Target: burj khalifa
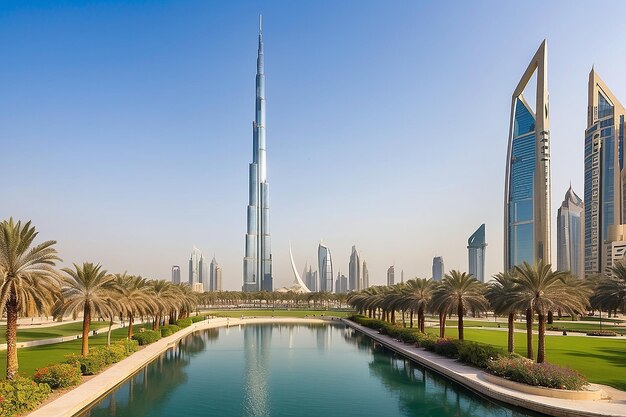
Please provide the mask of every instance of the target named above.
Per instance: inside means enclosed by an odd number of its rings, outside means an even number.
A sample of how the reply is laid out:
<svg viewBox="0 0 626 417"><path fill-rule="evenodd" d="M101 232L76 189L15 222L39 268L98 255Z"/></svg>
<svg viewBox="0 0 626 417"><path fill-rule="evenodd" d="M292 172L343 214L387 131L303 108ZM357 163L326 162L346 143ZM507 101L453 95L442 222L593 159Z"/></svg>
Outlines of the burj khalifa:
<svg viewBox="0 0 626 417"><path fill-rule="evenodd" d="M269 185L267 181L266 152L266 112L265 89L264 56L262 30L262 17L260 17L259 28L256 85L255 121L253 123L253 159L249 166L249 203L247 207L247 230L245 242L245 256L243 262L243 291L273 291L272 262L269 227Z"/></svg>

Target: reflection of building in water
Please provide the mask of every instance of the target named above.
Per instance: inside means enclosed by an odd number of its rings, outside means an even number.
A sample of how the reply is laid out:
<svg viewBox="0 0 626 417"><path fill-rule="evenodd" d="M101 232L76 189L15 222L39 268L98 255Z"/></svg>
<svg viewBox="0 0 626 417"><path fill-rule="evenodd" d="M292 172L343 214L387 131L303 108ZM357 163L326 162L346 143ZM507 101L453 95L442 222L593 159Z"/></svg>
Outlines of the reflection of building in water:
<svg viewBox="0 0 626 417"><path fill-rule="evenodd" d="M331 332L330 326L326 325L321 325L315 327L317 342L318 350L328 350L330 346L332 330Z"/></svg>
<svg viewBox="0 0 626 417"><path fill-rule="evenodd" d="M270 410L268 385L270 362L270 344L273 326L271 325L248 325L243 326L244 338L244 376L245 380L244 387L243 416L270 416Z"/></svg>

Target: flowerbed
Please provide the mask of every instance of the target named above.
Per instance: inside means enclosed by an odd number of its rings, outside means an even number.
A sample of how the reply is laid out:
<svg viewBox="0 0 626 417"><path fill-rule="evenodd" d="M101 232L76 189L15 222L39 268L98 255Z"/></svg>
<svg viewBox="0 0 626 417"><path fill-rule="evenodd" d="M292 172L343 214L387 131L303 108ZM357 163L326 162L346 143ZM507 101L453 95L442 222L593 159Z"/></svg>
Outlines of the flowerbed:
<svg viewBox="0 0 626 417"><path fill-rule="evenodd" d="M586 333L586 335L591 336L597 336L612 337L616 337L617 335L617 333L613 331L605 330L594 330L596 331L591 331Z"/></svg>
<svg viewBox="0 0 626 417"><path fill-rule="evenodd" d="M523 383L534 386L539 386L551 388L571 390L581 390L587 383L586 379L576 371L547 363L536 363L529 359L514 354L506 356L500 356L489 363L487 370L494 375L506 378L513 381Z"/></svg>
<svg viewBox="0 0 626 417"><path fill-rule="evenodd" d="M12 417L24 412L33 410L41 403L47 399L51 392L50 385L43 383L37 383L28 378L19 377L13 381L0 381L0 417Z"/></svg>
<svg viewBox="0 0 626 417"><path fill-rule="evenodd" d="M76 364L63 363L65 364L56 364L37 369L34 374L33 380L37 383L44 383L49 385L53 389L65 388L76 385L80 383L82 374L79 366Z"/></svg>

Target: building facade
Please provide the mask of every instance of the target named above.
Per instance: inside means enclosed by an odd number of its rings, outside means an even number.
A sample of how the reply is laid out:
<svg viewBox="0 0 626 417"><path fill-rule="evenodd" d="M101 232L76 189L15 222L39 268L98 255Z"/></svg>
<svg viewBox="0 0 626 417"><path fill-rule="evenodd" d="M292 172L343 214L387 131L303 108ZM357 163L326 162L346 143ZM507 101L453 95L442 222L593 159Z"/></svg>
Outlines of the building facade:
<svg viewBox="0 0 626 417"><path fill-rule="evenodd" d="M245 254L243 262L243 291L273 291L272 261L269 225L269 186L267 180L266 153L266 113L264 59L264 49L262 33L262 25L260 20L258 44L256 84L255 120L253 124L253 160L249 167L249 203L247 209L247 232L245 242Z"/></svg>
<svg viewBox="0 0 626 417"><path fill-rule="evenodd" d="M202 256L201 256L199 264L199 270L200 272L199 277L199 281L202 285L203 289L203 291L209 291L210 286L209 271L209 263L208 265L207 259Z"/></svg>
<svg viewBox="0 0 626 417"><path fill-rule="evenodd" d="M562 271L570 271L578 277L584 277L584 205L582 199L578 197L570 186L560 207L557 214L557 270Z"/></svg>
<svg viewBox="0 0 626 417"><path fill-rule="evenodd" d="M222 269L220 265L219 265L216 260L214 256L210 264L209 281L209 291L222 291Z"/></svg>
<svg viewBox="0 0 626 417"><path fill-rule="evenodd" d="M191 287L194 288L194 284L200 283L201 266L200 261L202 257L202 254L200 250L193 245L191 255L189 262L189 277L188 282Z"/></svg>
<svg viewBox="0 0 626 417"><path fill-rule="evenodd" d="M363 287L363 283L360 257L357 251L355 246L352 246L352 251L350 256L349 265L349 291L360 291Z"/></svg>
<svg viewBox="0 0 626 417"><path fill-rule="evenodd" d="M588 118L585 133L585 158L584 162L585 186L584 194L585 202L584 229L584 271L586 276L592 276L602 272L608 255L606 244L612 242L609 238L609 228L613 225L621 225L624 221L624 178L624 119L626 112L621 104L592 68L589 76L588 93Z"/></svg>
<svg viewBox="0 0 626 417"><path fill-rule="evenodd" d="M172 283L176 284L180 284L181 282L180 266L176 265L172 266L172 277L171 279Z"/></svg>
<svg viewBox="0 0 626 417"><path fill-rule="evenodd" d="M395 284L395 266L393 265L389 267L387 271L387 286L391 286Z"/></svg>
<svg viewBox="0 0 626 417"><path fill-rule="evenodd" d="M550 139L549 102L547 76L547 44L544 40L529 64L512 95L510 124L506 167L504 217L505 221L504 234L504 270L509 271L516 265L526 262L534 264L540 261L551 263L550 244L550 221L551 217L550 204ZM523 93L533 75L536 75L535 111L525 99Z"/></svg>
<svg viewBox="0 0 626 417"><path fill-rule="evenodd" d="M369 273L367 267L367 265L365 261L363 261L362 268L362 278L363 282L362 289L366 289L369 288L370 284L369 283Z"/></svg>
<svg viewBox="0 0 626 417"><path fill-rule="evenodd" d="M442 256L437 256L433 258L432 273L432 279L436 281L441 281L443 278L445 274L444 261Z"/></svg>
<svg viewBox="0 0 626 417"><path fill-rule="evenodd" d="M603 271L606 276L615 277L612 268L619 262L624 262L626 251L626 225L621 225L613 225L609 226L609 231L608 240L605 244L605 259L603 263Z"/></svg>
<svg viewBox="0 0 626 417"><path fill-rule="evenodd" d="M483 224L468 238L468 259L469 273L481 282L485 282L485 255L486 249L485 224Z"/></svg>
<svg viewBox="0 0 626 417"><path fill-rule="evenodd" d="M344 275L339 272L337 276L337 278L335 282L335 292L338 293L347 293L348 291L348 278Z"/></svg>
<svg viewBox="0 0 626 417"><path fill-rule="evenodd" d="M320 243L318 247L318 264L319 282L320 286L319 291L324 292L333 292L333 283L334 279L333 268L331 253L328 247Z"/></svg>

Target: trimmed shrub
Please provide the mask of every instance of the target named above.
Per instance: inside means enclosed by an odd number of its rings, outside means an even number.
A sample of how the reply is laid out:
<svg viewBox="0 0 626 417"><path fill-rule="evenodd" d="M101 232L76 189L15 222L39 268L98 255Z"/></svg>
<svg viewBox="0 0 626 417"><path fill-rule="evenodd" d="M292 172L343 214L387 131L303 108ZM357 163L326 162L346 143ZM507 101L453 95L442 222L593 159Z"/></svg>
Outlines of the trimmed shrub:
<svg viewBox="0 0 626 417"><path fill-rule="evenodd" d="M461 362L481 368L486 368L491 363L489 362L496 359L503 354L501 350L492 346L469 341L464 341L458 345L458 357Z"/></svg>
<svg viewBox="0 0 626 417"><path fill-rule="evenodd" d="M596 331L591 331L586 333L587 336L596 336L613 337L617 336L617 333L613 331L605 330L594 330Z"/></svg>
<svg viewBox="0 0 626 417"><path fill-rule="evenodd" d="M456 339L445 338L441 338L436 341L434 348L434 352L441 355L451 358L458 358L459 350L459 346L462 342Z"/></svg>
<svg viewBox="0 0 626 417"><path fill-rule="evenodd" d="M503 377L513 381L523 383L534 386L540 386L550 388L573 390L579 390L587 385L587 380L577 372L570 369L547 363L538 364L529 359L510 355L508 356L502 356L490 362L487 368L489 372L497 376Z"/></svg>
<svg viewBox="0 0 626 417"><path fill-rule="evenodd" d="M50 385L43 383L37 383L30 379L22 377L18 377L13 381L0 380L0 417L11 417L35 409L41 403L47 399L51 392Z"/></svg>
<svg viewBox="0 0 626 417"><path fill-rule="evenodd" d="M147 345L157 341L161 338L161 333L156 331L150 330L146 330L146 331L134 334L133 333L132 339L136 340L140 346Z"/></svg>
<svg viewBox="0 0 626 417"><path fill-rule="evenodd" d="M192 316L191 319L192 323L196 323L202 321L206 319L206 316Z"/></svg>
<svg viewBox="0 0 626 417"><path fill-rule="evenodd" d="M188 327L192 325L192 319L190 318L186 318L184 319L180 319L176 321L176 325L180 327L180 328L184 328Z"/></svg>
<svg viewBox="0 0 626 417"><path fill-rule="evenodd" d="M80 367L75 364L53 364L36 370L34 374L34 382L48 384L52 389L65 388L79 384L81 381L81 372Z"/></svg>
<svg viewBox="0 0 626 417"><path fill-rule="evenodd" d="M128 356L138 350L138 342L134 340L130 339L122 339L113 343L112 346L122 346L125 352L126 356Z"/></svg>
<svg viewBox="0 0 626 417"><path fill-rule="evenodd" d="M83 375L92 375L98 373L106 364L104 358L98 354L94 355L90 354L87 356L83 356L79 354L70 354L65 356L66 360L65 363L73 365L77 365L80 369Z"/></svg>

